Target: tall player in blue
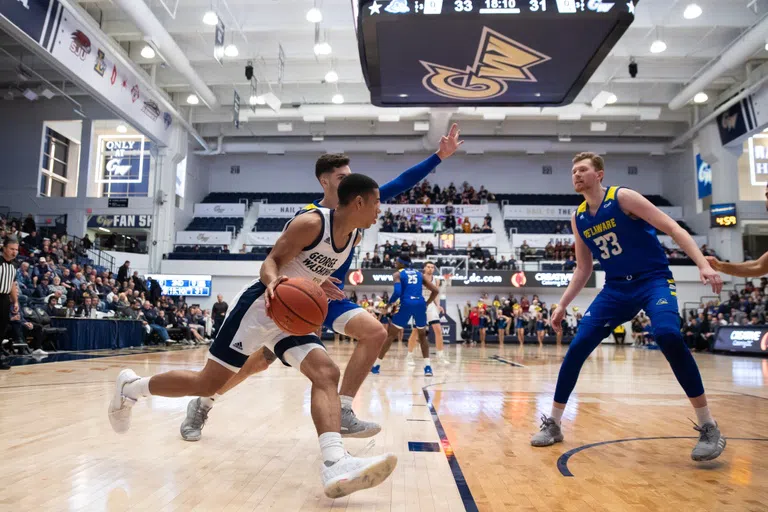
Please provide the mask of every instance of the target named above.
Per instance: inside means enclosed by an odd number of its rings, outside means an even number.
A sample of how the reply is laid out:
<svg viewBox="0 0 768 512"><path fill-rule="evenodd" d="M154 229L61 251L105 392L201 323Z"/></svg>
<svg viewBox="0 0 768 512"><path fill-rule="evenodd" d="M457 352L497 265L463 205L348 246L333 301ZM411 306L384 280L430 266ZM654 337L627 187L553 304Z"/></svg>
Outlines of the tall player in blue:
<svg viewBox="0 0 768 512"><path fill-rule="evenodd" d="M424 281L422 272L411 268L412 263L410 258L406 253L397 258L396 266L398 271L393 274L394 291L390 298L389 304L393 305L400 299L400 307L389 323L387 338L371 371L375 374L379 374L381 364L392 343L396 340L403 329L413 318L422 352L424 363L424 376L433 376L429 354L429 344L427 336L427 307L439 297L439 288L430 280ZM423 286L431 292L429 298L425 300L423 292Z"/></svg>
<svg viewBox="0 0 768 512"><path fill-rule="evenodd" d="M548 446L562 441L561 418L582 366L589 355L616 326L630 320L642 309L650 318L655 339L695 410L699 423L693 427L701 434L692 452L692 460L705 461L717 458L725 448L726 442L709 410L699 370L681 335L675 283L664 251L656 236L656 230L669 234L673 239L698 266L702 283L711 285L713 292L720 294L723 280L707 261L690 235L673 220L635 191L619 187L603 188L602 181L605 173L603 158L593 153L580 153L573 158L572 178L574 189L586 198L573 215L571 223L575 238L577 265L572 280L552 316L552 326L559 331L568 306L584 286L592 271L593 256L599 261L606 275L605 286L587 310L569 347L559 372L551 414L543 417L541 430L530 439L533 446Z"/></svg>
<svg viewBox="0 0 768 512"><path fill-rule="evenodd" d="M345 369L339 392L342 405L342 418L341 431L342 437L366 438L376 435L382 428L376 423L358 419L352 409L352 401L365 379L388 334L383 325L359 306L347 299L342 292L346 275L355 256L351 254L345 262L323 286L330 301L324 327L359 340ZM182 439L189 441L198 441L202 435L202 429L216 400L251 375L265 370L277 359L269 350L261 348L249 357L245 365L213 396L193 399L188 404L186 417L180 427ZM442 161L452 156L463 143L458 126L453 123L448 134L440 139L438 150L427 159L408 169L393 180L382 185L379 190L382 202L393 198L399 194L409 190L428 176ZM341 154L324 154L316 161L315 175L324 192L323 198L304 207L298 214L317 208L338 208L338 188L341 181L351 173L349 156Z"/></svg>

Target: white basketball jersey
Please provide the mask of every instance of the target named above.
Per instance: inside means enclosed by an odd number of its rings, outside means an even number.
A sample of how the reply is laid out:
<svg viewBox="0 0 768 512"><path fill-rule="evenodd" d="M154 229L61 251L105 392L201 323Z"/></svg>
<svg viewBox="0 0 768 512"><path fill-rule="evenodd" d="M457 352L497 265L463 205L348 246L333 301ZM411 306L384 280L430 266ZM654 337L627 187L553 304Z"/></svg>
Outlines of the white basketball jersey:
<svg viewBox="0 0 768 512"><path fill-rule="evenodd" d="M315 208L301 215L321 215L323 219L323 228L315 243L305 249L294 259L280 269L280 274L289 277L295 277L309 279L320 285L327 280L347 259L349 255L354 249L354 242L358 234L358 229L354 230L345 245L339 248L334 245L332 234L332 227L334 211L326 208ZM288 226L293 219L286 224L284 231Z"/></svg>
<svg viewBox="0 0 768 512"><path fill-rule="evenodd" d="M431 282L438 287L439 291L438 299L444 298L445 294L445 281L443 277L433 273ZM431 295L431 291L425 286L423 288L423 296L425 300L428 300ZM424 280L427 279L425 275Z"/></svg>

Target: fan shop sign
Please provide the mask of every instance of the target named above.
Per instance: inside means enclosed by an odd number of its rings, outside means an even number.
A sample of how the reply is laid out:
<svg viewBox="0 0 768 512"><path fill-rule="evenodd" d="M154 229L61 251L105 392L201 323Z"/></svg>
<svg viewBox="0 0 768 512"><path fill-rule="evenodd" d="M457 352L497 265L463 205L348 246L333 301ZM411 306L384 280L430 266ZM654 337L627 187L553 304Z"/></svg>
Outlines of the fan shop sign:
<svg viewBox="0 0 768 512"><path fill-rule="evenodd" d="M87 228L130 228L149 229L152 225L152 215L94 215L89 217Z"/></svg>
<svg viewBox="0 0 768 512"><path fill-rule="evenodd" d="M573 277L573 272L555 271L548 272L498 271L471 271L466 275L452 277L451 286L462 287L517 288L564 288L569 285ZM384 269L359 269L349 271L346 276L346 284L351 286L386 285L393 284L393 276L394 270ZM595 277L593 273L584 287L595 288Z"/></svg>

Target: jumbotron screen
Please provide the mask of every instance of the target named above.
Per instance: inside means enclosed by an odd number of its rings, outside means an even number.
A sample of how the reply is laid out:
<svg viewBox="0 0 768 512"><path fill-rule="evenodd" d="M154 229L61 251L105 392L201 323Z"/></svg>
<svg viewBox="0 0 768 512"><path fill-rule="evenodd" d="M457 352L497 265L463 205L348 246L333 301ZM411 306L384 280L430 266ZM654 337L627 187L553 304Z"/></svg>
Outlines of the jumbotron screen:
<svg viewBox="0 0 768 512"><path fill-rule="evenodd" d="M577 0L353 0L356 4L358 46L364 73L373 104L379 106L554 106L572 102L597 68L633 21L636 1Z"/></svg>

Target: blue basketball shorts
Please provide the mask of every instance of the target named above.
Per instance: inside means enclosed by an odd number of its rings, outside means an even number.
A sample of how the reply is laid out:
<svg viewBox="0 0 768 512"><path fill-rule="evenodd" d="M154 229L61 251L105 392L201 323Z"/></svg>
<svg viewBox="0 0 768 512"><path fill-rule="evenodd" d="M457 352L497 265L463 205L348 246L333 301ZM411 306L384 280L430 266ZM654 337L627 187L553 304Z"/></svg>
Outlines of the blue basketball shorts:
<svg viewBox="0 0 768 512"><path fill-rule="evenodd" d="M401 301L399 310L392 318L391 323L397 327L403 328L408 325L411 318L413 318L415 328L425 328L427 325L427 312L426 301L422 299L421 301Z"/></svg>
<svg viewBox="0 0 768 512"><path fill-rule="evenodd" d="M343 335L350 335L345 332L347 323L353 318L359 314L367 312L362 307L348 299L329 301L328 310L323 326L328 329Z"/></svg>

